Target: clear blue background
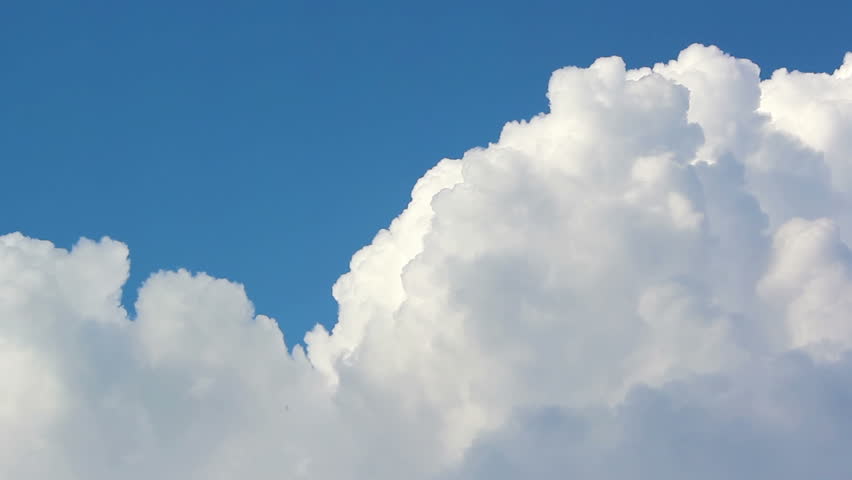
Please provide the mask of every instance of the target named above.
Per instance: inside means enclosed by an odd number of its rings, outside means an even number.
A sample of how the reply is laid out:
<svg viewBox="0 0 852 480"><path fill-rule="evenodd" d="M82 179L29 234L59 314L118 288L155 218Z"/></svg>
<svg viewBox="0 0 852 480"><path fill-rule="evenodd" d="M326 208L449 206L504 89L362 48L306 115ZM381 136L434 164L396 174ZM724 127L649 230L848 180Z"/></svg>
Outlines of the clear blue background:
<svg viewBox="0 0 852 480"><path fill-rule="evenodd" d="M633 67L670 59L692 42L715 43L731 54L755 60L767 74L781 65L803 70L834 71L852 45L851 2L608 2L398 2L57 1L4 1L0 10L0 232L19 231L69 248L80 236L95 238L107 235L130 244L133 271L124 298L130 307L141 283L152 271L182 267L243 282L258 311L278 318L291 344L315 323L333 324L337 313L329 288L348 267L349 257L404 208L415 179L442 157L457 157L469 148L495 140L503 123L545 110L545 88L550 72L567 64L587 65L600 56L619 54Z"/></svg>

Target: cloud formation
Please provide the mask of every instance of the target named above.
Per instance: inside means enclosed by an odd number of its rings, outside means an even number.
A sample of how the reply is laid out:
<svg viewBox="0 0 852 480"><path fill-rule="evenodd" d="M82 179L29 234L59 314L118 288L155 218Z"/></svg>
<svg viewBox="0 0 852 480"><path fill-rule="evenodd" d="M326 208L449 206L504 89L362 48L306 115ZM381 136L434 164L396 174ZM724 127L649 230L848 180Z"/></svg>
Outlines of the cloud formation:
<svg viewBox="0 0 852 480"><path fill-rule="evenodd" d="M620 57L602 58L587 68L567 67L554 72L548 88L550 112L504 126L498 142L440 162L417 182L407 209L352 258L351 269L333 288L341 313L331 333L319 325L298 345L288 347L276 321L256 313L240 284L184 271L156 273L141 287L132 321L119 301L129 271L128 247L110 239L80 241L70 252L16 233L0 237L0 476L25 479L399 479L583 478L587 479L848 478L852 461L843 449L852 439L852 137L852 53L833 74L778 71L762 82L756 64L695 44L668 63L628 71Z"/></svg>

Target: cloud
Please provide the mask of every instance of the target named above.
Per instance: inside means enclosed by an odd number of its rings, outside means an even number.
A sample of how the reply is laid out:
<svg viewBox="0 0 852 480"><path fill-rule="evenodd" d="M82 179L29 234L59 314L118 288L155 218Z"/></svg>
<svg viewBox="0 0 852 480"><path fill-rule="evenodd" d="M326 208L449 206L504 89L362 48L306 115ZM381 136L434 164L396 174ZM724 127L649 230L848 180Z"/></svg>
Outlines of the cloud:
<svg viewBox="0 0 852 480"><path fill-rule="evenodd" d="M852 467L840 448L849 443L852 331L852 220L850 212L852 142L852 54L832 75L778 71L762 82L756 64L695 44L667 63L629 71L618 57L600 59L587 68L568 67L553 73L548 89L550 112L505 126L497 143L468 151L461 160L442 160L415 185L409 207L351 260L350 270L333 288L341 312L332 332L318 326L299 344L288 345L274 320L256 313L240 284L184 271L156 273L140 288L133 320L119 302L129 268L128 249L116 240L80 241L70 252L16 233L0 239L0 478L50 479L409 478L413 479L544 478L846 478Z"/></svg>
<svg viewBox="0 0 852 480"><path fill-rule="evenodd" d="M476 478L501 479L531 478L552 479L567 477L619 480L636 479L678 479L763 478L784 479L819 478L846 478L852 469L852 462L843 451L852 439L849 406L852 396L849 357L830 365L818 367L806 357L790 353L728 373L694 377L655 389L638 387L616 408L567 409L558 407L540 407L518 411L497 431L484 436L467 453L465 462L446 479Z"/></svg>

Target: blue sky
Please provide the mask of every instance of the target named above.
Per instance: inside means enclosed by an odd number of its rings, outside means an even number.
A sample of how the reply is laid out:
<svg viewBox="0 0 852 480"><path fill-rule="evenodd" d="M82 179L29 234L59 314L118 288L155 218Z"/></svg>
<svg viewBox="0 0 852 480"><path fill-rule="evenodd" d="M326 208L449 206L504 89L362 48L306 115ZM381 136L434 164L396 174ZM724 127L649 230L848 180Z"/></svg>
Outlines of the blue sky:
<svg viewBox="0 0 852 480"><path fill-rule="evenodd" d="M258 311L278 318L292 343L315 323L333 324L336 307L330 295L331 284L348 269L349 257L404 208L415 179L442 157L458 157L468 148L494 140L504 122L533 115L546 107L544 92L550 72L566 64L587 65L600 56L619 54L633 67L668 59L692 42L714 43L733 55L752 59L768 73L781 65L804 70L832 71L852 44L848 2L810 2L807 12L773 2L632 2L385 2L136 2L30 2L7 2L0 12L0 100L0 183L0 233L18 231L68 247L81 236L96 238L107 235L129 244L133 268L125 299L132 303L139 285L152 271L181 267L243 282Z"/></svg>

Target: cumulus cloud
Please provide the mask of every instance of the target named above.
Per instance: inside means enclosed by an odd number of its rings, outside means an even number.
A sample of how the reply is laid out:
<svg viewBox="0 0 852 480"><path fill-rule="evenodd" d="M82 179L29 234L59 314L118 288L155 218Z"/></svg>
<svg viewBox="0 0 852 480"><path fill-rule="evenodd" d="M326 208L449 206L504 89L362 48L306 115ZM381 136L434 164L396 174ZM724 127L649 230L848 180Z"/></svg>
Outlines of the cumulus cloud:
<svg viewBox="0 0 852 480"><path fill-rule="evenodd" d="M240 284L184 271L156 273L141 287L132 320L119 301L129 271L128 248L112 239L82 240L70 251L15 233L0 238L0 477L36 479L174 479L291 478L331 479L652 478L848 478L852 465L842 448L852 440L852 356L852 209L852 53L833 74L778 71L762 82L756 64L695 44L667 63L629 71L618 57L601 58L587 68L567 67L554 72L548 88L549 112L505 125L498 142L440 162L417 182L408 208L352 259L350 271L333 288L341 312L332 332L318 326L299 344L288 345L274 320L256 313Z"/></svg>

